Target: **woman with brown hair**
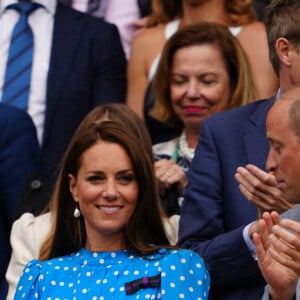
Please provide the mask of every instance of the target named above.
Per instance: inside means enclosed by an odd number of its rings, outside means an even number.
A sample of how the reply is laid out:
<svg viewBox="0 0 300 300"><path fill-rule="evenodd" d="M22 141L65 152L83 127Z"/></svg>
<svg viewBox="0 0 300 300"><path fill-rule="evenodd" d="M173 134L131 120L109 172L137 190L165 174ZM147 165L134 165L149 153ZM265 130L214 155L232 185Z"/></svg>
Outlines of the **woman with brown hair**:
<svg viewBox="0 0 300 300"><path fill-rule="evenodd" d="M247 104L255 99L255 94L249 66L245 53L237 40L225 26L216 23L202 22L202 23L186 26L175 33L165 44L156 75L153 82L153 88L155 96L155 100L151 115L163 124L167 124L170 128L180 132L176 137L153 146L155 158L156 175L160 182L161 194L165 210L168 215L179 214L179 205L177 199L181 199L183 190L187 183L186 174L194 154L201 129L201 124L204 119L218 112ZM153 133L156 137L163 133L162 128Z"/></svg>
<svg viewBox="0 0 300 300"><path fill-rule="evenodd" d="M95 111L90 112L74 135L65 154L54 190L51 205L52 220L50 232L42 247L39 258L28 263L18 284L15 299L45 299L57 297L83 299L105 298L122 299L129 297L172 299L182 297L194 299L198 297L208 299L209 283L209 276L200 257L192 251L179 249L170 246L163 224L163 215L159 202L158 189L153 166L153 155L149 136L143 123L138 116L124 105L114 105L112 112L107 104L100 119L95 118ZM116 110L118 117L113 116Z"/></svg>
<svg viewBox="0 0 300 300"><path fill-rule="evenodd" d="M132 52L128 67L128 79L127 104L144 119L148 112L144 112L144 100L147 88L155 74L160 54L166 41L179 29L187 25L193 24L205 21L218 23L227 26L232 34L236 36L247 56L251 68L251 72L254 84L257 91L257 99L271 97L276 90L278 85L277 77L269 61L267 40L264 26L261 22L257 22L253 13L252 0L247 0L243 1L235 0L154 0L153 7L154 13L149 19L149 26L137 33L134 39L132 47Z"/></svg>

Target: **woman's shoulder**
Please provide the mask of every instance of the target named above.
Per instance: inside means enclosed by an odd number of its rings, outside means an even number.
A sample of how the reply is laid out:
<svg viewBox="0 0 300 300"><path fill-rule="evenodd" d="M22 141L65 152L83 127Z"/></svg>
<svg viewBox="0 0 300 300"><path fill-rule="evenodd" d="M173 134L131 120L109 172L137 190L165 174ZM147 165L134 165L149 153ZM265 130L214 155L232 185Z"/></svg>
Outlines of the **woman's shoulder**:
<svg viewBox="0 0 300 300"><path fill-rule="evenodd" d="M160 251L165 251L161 268L162 283L161 287L165 295L169 297L179 295L176 291L180 291L181 298L192 299L198 299L198 297L203 297L200 299L208 299L210 284L210 276L201 257L194 251L186 249L175 249L169 250L163 249Z"/></svg>
<svg viewBox="0 0 300 300"><path fill-rule="evenodd" d="M163 256L163 260L167 262L173 262L171 263L177 262L183 264L185 264L193 261L199 263L201 263L204 269L205 269L205 264L204 266L203 260L199 254L192 250L179 248L169 249L162 248L159 252L164 255Z"/></svg>
<svg viewBox="0 0 300 300"><path fill-rule="evenodd" d="M132 49L131 53L130 62L137 61L140 65L140 61L144 61L146 73L147 74L154 60L160 53L165 43L165 39L164 32L165 25L158 25L156 26L142 29L137 31L133 39L132 44Z"/></svg>
<svg viewBox="0 0 300 300"><path fill-rule="evenodd" d="M41 286L45 287L45 281L46 279L51 281L51 284L55 284L55 280L57 277L57 273L60 272L59 268L56 262L59 262L59 259L55 259L43 261L41 261L34 259L27 263L23 270L23 273L18 283L14 299L31 299L35 298L39 291Z"/></svg>
<svg viewBox="0 0 300 300"><path fill-rule="evenodd" d="M166 24L158 24L158 25L151 27L145 27L137 31L134 36L133 43L138 44L148 44L160 42L164 39L164 35Z"/></svg>
<svg viewBox="0 0 300 300"><path fill-rule="evenodd" d="M12 228L12 233L23 235L29 232L37 232L43 235L46 231L47 233L50 228L51 218L51 213L46 213L41 215L37 217L30 213L23 213L21 217L14 222Z"/></svg>
<svg viewBox="0 0 300 300"><path fill-rule="evenodd" d="M33 214L29 213L24 213L21 217L14 222L12 228L12 235L26 236L31 233L43 236L50 230L51 218L51 213L46 213L36 217Z"/></svg>
<svg viewBox="0 0 300 300"><path fill-rule="evenodd" d="M263 36L265 39L266 35L266 31L265 26L262 22L256 21L246 24L244 24L240 33L239 37L245 36L249 38L254 38L258 36Z"/></svg>
<svg viewBox="0 0 300 300"><path fill-rule="evenodd" d="M16 291L16 296L20 291L27 293L26 290L30 288L27 286L31 286L27 283L33 284L36 282L42 273L42 265L46 262L42 262L37 259L32 259L32 260L28 262L25 266L23 270L23 273L18 283L18 285Z"/></svg>
<svg viewBox="0 0 300 300"><path fill-rule="evenodd" d="M29 257L38 257L41 244L42 244L48 234L50 230L51 224L51 214L49 213L44 214L37 217L30 213L24 213L21 217L14 222L12 228L10 238L13 249L19 250L22 249L18 255L24 255L24 253L30 253Z"/></svg>
<svg viewBox="0 0 300 300"><path fill-rule="evenodd" d="M77 257L80 255L78 251L77 253L73 253L58 257L52 258L47 260L43 260L33 259L30 261L28 263L24 268L23 274L24 273L34 273L38 272L42 274L49 274L57 272L62 268L66 269L68 266L72 265L79 264Z"/></svg>
<svg viewBox="0 0 300 300"><path fill-rule="evenodd" d="M24 213L14 222L14 226L29 226L40 225L49 222L51 217L51 213L50 212L42 214L38 216L35 216L31 213L26 212L28 213Z"/></svg>

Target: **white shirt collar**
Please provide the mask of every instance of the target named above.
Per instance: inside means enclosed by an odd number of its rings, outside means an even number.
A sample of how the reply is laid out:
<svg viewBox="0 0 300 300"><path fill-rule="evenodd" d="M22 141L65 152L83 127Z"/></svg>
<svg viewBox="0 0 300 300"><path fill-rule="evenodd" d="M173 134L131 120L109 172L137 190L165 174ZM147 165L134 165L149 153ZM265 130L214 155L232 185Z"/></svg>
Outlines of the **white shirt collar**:
<svg viewBox="0 0 300 300"><path fill-rule="evenodd" d="M36 0L32 2L41 4L45 9L53 15L55 14L57 4L57 0ZM15 0L0 0L0 14L2 14L7 6L11 4L17 3L19 1Z"/></svg>

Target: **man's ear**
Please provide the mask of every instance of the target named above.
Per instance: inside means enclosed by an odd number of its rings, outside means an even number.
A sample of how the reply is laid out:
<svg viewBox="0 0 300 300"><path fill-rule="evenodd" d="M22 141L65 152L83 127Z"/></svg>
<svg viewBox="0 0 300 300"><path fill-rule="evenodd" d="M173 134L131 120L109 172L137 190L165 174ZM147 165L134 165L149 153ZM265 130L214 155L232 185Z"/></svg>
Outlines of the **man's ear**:
<svg viewBox="0 0 300 300"><path fill-rule="evenodd" d="M291 50L292 50L294 46L292 45L290 41L285 38L282 37L282 38L277 39L276 44L276 51L279 58L282 64L286 65L288 68L291 64Z"/></svg>

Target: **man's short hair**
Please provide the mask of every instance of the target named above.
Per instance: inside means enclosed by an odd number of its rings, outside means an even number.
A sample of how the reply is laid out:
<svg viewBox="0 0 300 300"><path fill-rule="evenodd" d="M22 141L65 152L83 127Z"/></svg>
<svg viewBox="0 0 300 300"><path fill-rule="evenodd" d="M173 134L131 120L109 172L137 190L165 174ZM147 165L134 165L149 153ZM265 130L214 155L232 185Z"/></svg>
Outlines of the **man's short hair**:
<svg viewBox="0 0 300 300"><path fill-rule="evenodd" d="M278 38L285 38L296 46L300 45L300 0L273 0L265 9L264 23L266 27L269 50L269 57L275 71L278 76L280 67L279 59L276 50L276 42Z"/></svg>

